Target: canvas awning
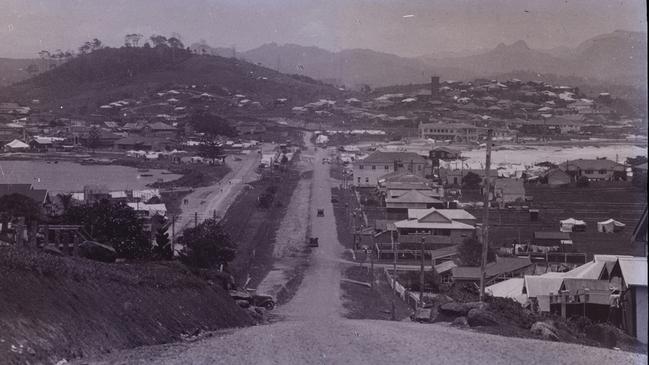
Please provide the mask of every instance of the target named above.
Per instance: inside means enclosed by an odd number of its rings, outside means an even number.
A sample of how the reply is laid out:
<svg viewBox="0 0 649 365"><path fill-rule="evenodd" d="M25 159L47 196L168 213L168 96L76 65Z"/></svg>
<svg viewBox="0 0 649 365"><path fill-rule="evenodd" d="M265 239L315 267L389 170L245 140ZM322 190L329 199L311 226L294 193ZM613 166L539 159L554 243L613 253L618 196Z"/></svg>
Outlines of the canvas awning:
<svg viewBox="0 0 649 365"><path fill-rule="evenodd" d="M14 140L4 145L7 147L11 149L28 149L30 146L27 144L17 139L14 139Z"/></svg>
<svg viewBox="0 0 649 365"><path fill-rule="evenodd" d="M575 219L573 218L569 218L565 220L560 220L560 226L561 224L560 231L563 232L571 232L573 231L575 226L585 227L586 225L585 221Z"/></svg>
<svg viewBox="0 0 649 365"><path fill-rule="evenodd" d="M606 233L610 233L621 230L622 229L626 226L625 224L620 222L613 219L609 219L601 222L597 222L597 228L598 232Z"/></svg>

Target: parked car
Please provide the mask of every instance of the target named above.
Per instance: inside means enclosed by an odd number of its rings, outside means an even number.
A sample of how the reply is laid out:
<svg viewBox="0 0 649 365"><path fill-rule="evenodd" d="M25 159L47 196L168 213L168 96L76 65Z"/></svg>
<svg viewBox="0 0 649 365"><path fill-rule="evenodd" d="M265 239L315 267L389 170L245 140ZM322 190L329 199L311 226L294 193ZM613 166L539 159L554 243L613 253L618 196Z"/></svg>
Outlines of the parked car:
<svg viewBox="0 0 649 365"><path fill-rule="evenodd" d="M320 217L324 217L324 209L318 209L317 212L317 216Z"/></svg>
<svg viewBox="0 0 649 365"><path fill-rule="evenodd" d="M334 203L332 204L338 203L338 199L337 198L332 196L331 199L331 203Z"/></svg>
<svg viewBox="0 0 649 365"><path fill-rule="evenodd" d="M318 237L311 237L309 238L308 247L319 247Z"/></svg>
<svg viewBox="0 0 649 365"><path fill-rule="evenodd" d="M240 307L245 308L252 306L263 307L268 310L273 310L275 306L275 301L273 297L269 295L261 294L252 294L247 291L243 290L234 289L229 291L230 296Z"/></svg>

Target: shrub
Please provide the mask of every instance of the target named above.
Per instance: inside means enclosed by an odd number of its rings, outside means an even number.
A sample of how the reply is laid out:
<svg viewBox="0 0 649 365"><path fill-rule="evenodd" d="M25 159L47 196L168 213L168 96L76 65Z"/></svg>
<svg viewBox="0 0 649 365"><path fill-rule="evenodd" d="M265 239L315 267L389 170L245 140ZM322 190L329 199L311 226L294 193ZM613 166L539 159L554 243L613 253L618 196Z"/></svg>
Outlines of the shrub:
<svg viewBox="0 0 649 365"><path fill-rule="evenodd" d="M236 244L231 240L229 236L217 222L213 219L208 219L195 227L186 229L178 240L178 243L184 246L180 254L180 258L183 263L191 267L210 269L215 268L219 265L226 264L234 259L236 250Z"/></svg>

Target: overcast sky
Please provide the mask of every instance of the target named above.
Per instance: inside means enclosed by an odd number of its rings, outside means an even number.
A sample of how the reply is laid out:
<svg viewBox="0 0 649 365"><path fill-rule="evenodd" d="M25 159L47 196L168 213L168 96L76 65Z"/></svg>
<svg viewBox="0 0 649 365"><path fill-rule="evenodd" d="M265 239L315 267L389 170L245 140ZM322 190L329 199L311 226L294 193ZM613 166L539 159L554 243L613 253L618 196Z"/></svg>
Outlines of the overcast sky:
<svg viewBox="0 0 649 365"><path fill-rule="evenodd" d="M186 45L204 38L212 46L236 46L238 50L247 50L269 42L313 45L332 50L351 48L366 48L407 56L492 47L502 42L509 44L522 38L533 48L549 48L562 45L574 46L593 36L619 29L644 31L646 27L646 0L352 0L183 0L0 0L0 57L35 57L40 49L76 50L80 44L95 37L112 46L122 45L124 34L136 32L146 35L180 33Z"/></svg>

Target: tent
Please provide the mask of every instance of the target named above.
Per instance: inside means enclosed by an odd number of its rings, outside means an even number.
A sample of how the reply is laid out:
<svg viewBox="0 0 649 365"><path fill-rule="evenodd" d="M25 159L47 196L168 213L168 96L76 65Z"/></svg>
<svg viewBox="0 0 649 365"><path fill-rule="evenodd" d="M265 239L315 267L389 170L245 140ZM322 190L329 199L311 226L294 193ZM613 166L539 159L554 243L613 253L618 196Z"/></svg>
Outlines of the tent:
<svg viewBox="0 0 649 365"><path fill-rule="evenodd" d="M24 151L29 149L30 147L29 145L17 139L14 139L14 140L4 145L5 150L10 152L17 151Z"/></svg>
<svg viewBox="0 0 649 365"><path fill-rule="evenodd" d="M581 232L585 231L586 227L586 223L584 221L575 219L573 218L567 218L569 219L559 221L561 225L560 230L562 232L576 232L581 231Z"/></svg>
<svg viewBox="0 0 649 365"><path fill-rule="evenodd" d="M613 219L609 219L601 222L597 222L597 228L598 232L606 233L610 233L622 230L626 225L620 222Z"/></svg>

